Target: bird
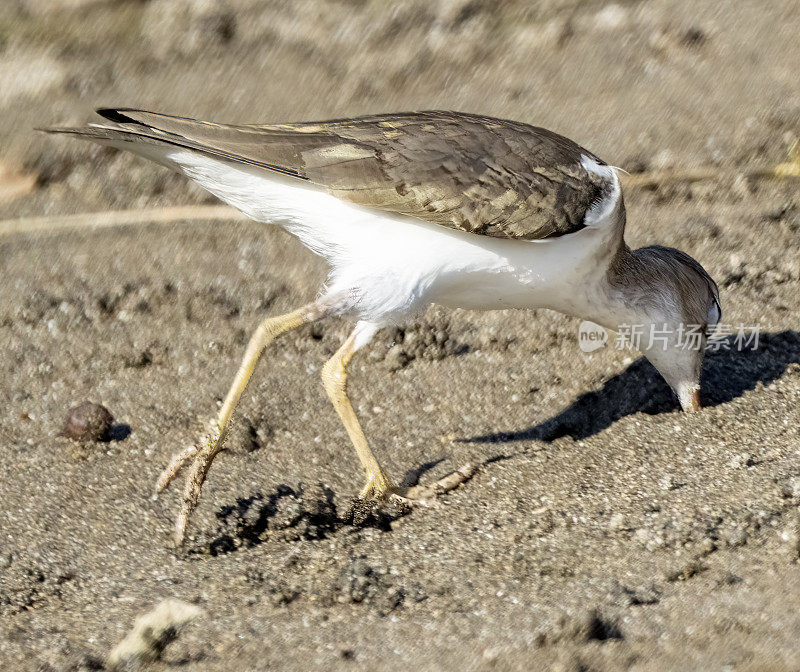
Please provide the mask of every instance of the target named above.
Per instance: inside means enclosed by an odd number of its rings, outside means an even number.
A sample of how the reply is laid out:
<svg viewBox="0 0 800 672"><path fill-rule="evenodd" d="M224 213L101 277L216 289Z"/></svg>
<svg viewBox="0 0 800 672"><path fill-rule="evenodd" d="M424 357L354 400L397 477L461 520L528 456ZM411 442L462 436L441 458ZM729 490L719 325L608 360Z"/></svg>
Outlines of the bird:
<svg viewBox="0 0 800 672"><path fill-rule="evenodd" d="M367 479L359 497L380 500L394 496L420 502L461 484L475 472L469 464L433 485L402 489L382 467L366 439L347 394L347 365L381 328L415 318L431 305L478 310L547 308L619 333L638 326L638 348L673 389L684 412L699 410L700 373L707 338L722 317L718 287L702 266L685 252L657 245L632 250L625 242L626 213L618 169L563 135L527 123L462 112L436 111L379 114L314 122L232 125L128 108L97 109L104 122L40 130L69 134L138 154L180 173L256 221L281 226L327 262L330 274L314 301L284 315L265 318L252 335L237 374L219 412L196 443L175 454L155 485L159 492L191 461L174 530L174 543L182 544L211 464L221 450L236 406L263 352L281 333L336 314L354 320L353 330L322 368L322 381L358 455ZM697 337L687 344L689 327Z"/></svg>

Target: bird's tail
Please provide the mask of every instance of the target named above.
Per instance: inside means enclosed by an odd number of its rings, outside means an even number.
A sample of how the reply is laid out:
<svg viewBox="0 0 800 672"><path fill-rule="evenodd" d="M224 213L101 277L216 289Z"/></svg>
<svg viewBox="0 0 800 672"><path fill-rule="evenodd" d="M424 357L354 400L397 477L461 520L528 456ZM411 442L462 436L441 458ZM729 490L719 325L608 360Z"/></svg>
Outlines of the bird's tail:
<svg viewBox="0 0 800 672"><path fill-rule="evenodd" d="M84 126L76 127L48 127L35 129L43 132L55 134L66 134L108 146L133 152L168 167L174 168L174 164L165 157L170 151L177 147L200 150L196 147L191 147L192 143L185 138L174 134L168 134L146 125L124 125L117 123L91 123ZM117 121L109 110L97 110L100 114L113 122Z"/></svg>
<svg viewBox="0 0 800 672"><path fill-rule="evenodd" d="M96 112L110 122L76 127L52 127L36 129L48 133L68 134L102 144L130 151L170 167L175 166L166 156L177 148L187 149L231 163L250 165L295 177L302 177L297 170L265 160L265 157L254 155L252 149L254 133L246 127L205 122L183 117L126 108L101 108Z"/></svg>

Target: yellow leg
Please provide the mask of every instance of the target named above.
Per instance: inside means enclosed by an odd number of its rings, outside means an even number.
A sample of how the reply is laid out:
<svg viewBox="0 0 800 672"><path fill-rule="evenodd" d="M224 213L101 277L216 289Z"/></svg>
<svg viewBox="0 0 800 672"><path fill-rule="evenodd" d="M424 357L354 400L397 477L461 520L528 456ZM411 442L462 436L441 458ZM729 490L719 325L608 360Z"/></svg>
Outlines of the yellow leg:
<svg viewBox="0 0 800 672"><path fill-rule="evenodd" d="M322 370L322 379L326 391L345 427L367 475L367 483L360 495L362 498L373 497L381 497L397 491L397 487L385 473L370 448L346 393L347 367L353 355L359 347L369 340L375 330L374 326L361 323L357 327L331 359L327 361Z"/></svg>
<svg viewBox="0 0 800 672"><path fill-rule="evenodd" d="M367 482L360 494L361 498L380 498L388 496L399 499L407 503L423 503L452 490L471 478L476 473L476 466L468 464L435 482L425 486L419 485L409 488L398 488L383 470L370 448L346 393L346 368L355 352L369 341L377 330L375 325L361 321L332 358L323 366L322 377L325 389L344 425L366 472Z"/></svg>
<svg viewBox="0 0 800 672"><path fill-rule="evenodd" d="M310 304L299 309L281 316L266 319L257 329L251 338L236 377L215 420L211 421L209 429L199 442L176 455L158 479L155 491L159 492L175 478L183 465L189 458L194 457L194 461L186 479L181 509L176 520L175 533L175 544L179 545L183 543L190 516L197 504L202 486L212 462L223 446L232 414L251 377L261 355L265 348L278 336L287 331L319 318L324 314L324 309L316 304Z"/></svg>

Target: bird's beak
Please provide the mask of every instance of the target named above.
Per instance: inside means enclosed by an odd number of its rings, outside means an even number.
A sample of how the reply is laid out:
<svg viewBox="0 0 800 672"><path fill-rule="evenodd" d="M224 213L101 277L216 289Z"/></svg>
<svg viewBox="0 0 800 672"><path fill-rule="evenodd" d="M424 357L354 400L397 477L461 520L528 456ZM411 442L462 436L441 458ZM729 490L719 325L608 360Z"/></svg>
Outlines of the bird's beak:
<svg viewBox="0 0 800 672"><path fill-rule="evenodd" d="M693 412L701 410L699 393L700 389L699 385L682 386L678 391L678 395L681 407L684 412Z"/></svg>

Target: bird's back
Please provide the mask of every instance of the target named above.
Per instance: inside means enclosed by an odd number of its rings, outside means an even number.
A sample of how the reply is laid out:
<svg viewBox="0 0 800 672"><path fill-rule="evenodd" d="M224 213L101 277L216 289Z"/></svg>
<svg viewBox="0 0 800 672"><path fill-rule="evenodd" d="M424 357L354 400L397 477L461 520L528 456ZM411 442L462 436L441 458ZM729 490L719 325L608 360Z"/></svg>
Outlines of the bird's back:
<svg viewBox="0 0 800 672"><path fill-rule="evenodd" d="M604 172L587 169L587 161L598 167L606 164L573 141L550 131L523 123L464 113L436 111L386 114L325 121L267 125L226 125L130 109L105 109L98 112L113 124L51 130L71 132L153 156L147 146L179 147L229 162L296 179L348 202L389 213L401 214L454 229L487 236L523 240L539 240L574 233L586 226L586 214L613 186Z"/></svg>

